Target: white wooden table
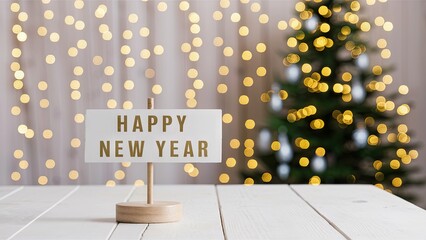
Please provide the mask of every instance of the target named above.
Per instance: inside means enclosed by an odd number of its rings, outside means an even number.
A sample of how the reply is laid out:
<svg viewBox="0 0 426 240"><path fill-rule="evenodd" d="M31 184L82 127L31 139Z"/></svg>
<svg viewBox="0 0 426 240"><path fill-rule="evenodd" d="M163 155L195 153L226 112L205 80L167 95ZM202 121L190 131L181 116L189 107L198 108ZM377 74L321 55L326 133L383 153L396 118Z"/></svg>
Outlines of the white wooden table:
<svg viewBox="0 0 426 240"><path fill-rule="evenodd" d="M178 185L172 186L156 185L154 200L170 200L183 202L184 208L184 216L180 222L163 224L116 224L115 219L115 203L123 201L141 201L145 199L146 187L120 186L113 187L97 186L26 186L22 187L6 186L0 187L0 239L109 239L113 240L122 239L328 239L426 239L426 211L414 205L375 187L366 185L322 185L318 186L300 185L257 185L249 187L238 185Z"/></svg>

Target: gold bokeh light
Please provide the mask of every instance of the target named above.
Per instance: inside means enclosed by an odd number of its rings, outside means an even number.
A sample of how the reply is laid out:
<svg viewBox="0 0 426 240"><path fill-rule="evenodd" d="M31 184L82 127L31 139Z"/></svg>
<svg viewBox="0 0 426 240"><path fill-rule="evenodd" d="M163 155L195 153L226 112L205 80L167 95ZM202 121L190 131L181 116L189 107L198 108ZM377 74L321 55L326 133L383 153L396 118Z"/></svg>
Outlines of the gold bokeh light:
<svg viewBox="0 0 426 240"><path fill-rule="evenodd" d="M351 69L337 73L331 66L318 66L300 59L310 50L324 51L338 44L329 36L334 30L327 21L319 22L315 28L317 35L311 43L304 28L305 21L311 18L313 13L304 2L295 3L296 17L281 20L269 12L263 2L246 0L234 1L220 0L217 7L206 14L190 1L182 0L175 4L167 1L157 1L152 4L154 13L162 18L178 13L184 22L181 35L171 43L158 35L163 30L152 23L136 8L125 9L122 16L124 24L118 28L113 22L115 11L109 2L101 3L77 0L70 5L73 11L59 12L54 4L61 6L61 2L41 0L42 8L39 22L27 6L17 1L7 5L16 20L9 27L15 43L6 53L12 60L8 63L12 72L11 89L17 93L13 103L7 108L11 116L20 121L12 130L26 141L40 141L44 144L52 144L62 135L52 122L38 128L26 120L29 108L35 107L44 114L50 114L57 110L59 101L52 92L57 88L58 81L50 76L34 77L33 70L25 61L29 54L28 47L42 40L46 50L37 60L46 71L63 65L70 69L68 77L64 79L67 85L65 99L75 106L69 114L70 122L78 129L84 126L85 118L83 106L94 96L87 93L89 87L95 87L101 99L99 107L112 109L116 108L131 109L139 106L137 96L144 92L162 97L175 90L163 81L164 69L159 67L165 59L171 58L176 54L183 57L183 75L175 78L183 82L183 90L176 89L184 107L193 108L205 106L204 94L212 88L218 98L247 110L247 116L241 117L236 111L227 109L221 117L225 129L242 128L252 134L263 124L253 114L252 109L259 104L270 103L277 99L287 103L291 97L291 91L282 90L255 92L276 75L268 57L276 51L274 43L258 37L270 31L296 30L300 33L283 41L294 52L281 58L285 66L296 65L304 76L303 80L309 90L327 94L338 94L342 101L351 103L355 97L353 85L358 77ZM263 170L259 160L255 160L257 139L239 136L228 136L229 145L224 147L239 151L239 155L227 156L224 162L227 168L244 167L251 169L262 169L261 182L272 182L272 172ZM362 18L359 1L353 1L350 6L352 13L344 15L347 25L337 29L341 37L348 37L352 32L351 24L356 24L363 32L369 32L378 27L387 32L394 30L394 24L383 16L372 17L368 22ZM407 125L399 125L398 132L392 132L390 126L379 122L370 124L378 132L370 134L367 141L370 146L377 146L381 141L410 142ZM315 116L317 110L313 104L290 112L284 116L290 123L309 118L308 124L315 132L328 127L322 118ZM24 170L36 167L31 156L19 148L12 155L18 160L17 168L10 172L10 179L19 183L25 177ZM371 83L367 83L369 88L376 92L387 91L386 87L393 82L392 75L387 75L384 66L372 64L369 70L375 76ZM411 110L408 104L382 98L376 103L378 111L393 111L400 115L407 115ZM114 186L129 178L127 169L134 166L125 162L104 182L109 186ZM299 149L307 149L319 156L326 156L327 150L302 137L296 144ZM359 121L353 112L343 110L335 116L339 124L352 127ZM385 38L380 38L374 43L379 49L382 60L392 58L391 46ZM415 149L390 162L391 169L399 169L400 163L407 164L419 155ZM319 4L318 12L325 20L344 10L336 6L319 6L321 1L315 0ZM76 152L81 151L84 138L77 133L66 140L69 149ZM56 180L46 172L40 172L34 179L41 185L50 184ZM69 168L64 174L72 181L79 181L84 172L80 169ZM184 170L189 177L197 177L203 174L195 164L185 164ZM42 165L49 171L56 171L55 166L60 166L61 161L44 157ZM225 170L218 175L216 180L221 183L235 182L234 175ZM346 46L355 60L365 49L354 44ZM218 63L208 75L204 70L204 63L218 57ZM311 156L296 159L301 167L310 167ZM272 141L269 147L272 151L278 151L282 148L280 141ZM407 85L400 85L398 89L399 94L406 95L410 93ZM313 176L308 183L316 185L321 183L320 176ZM243 184L252 185L259 180L246 177ZM396 187L402 186L402 179L394 178L392 184ZM143 179L131 179L137 185L144 185ZM209 54L206 50L212 47L217 54ZM367 5L374 5L376 0L366 0ZM244 68L239 69L234 63L244 63ZM335 78L336 82L327 83L327 78ZM36 85L35 92L27 90ZM147 2L139 1L145 7ZM234 31L231 36L228 28ZM221 26L216 29L209 26Z"/></svg>

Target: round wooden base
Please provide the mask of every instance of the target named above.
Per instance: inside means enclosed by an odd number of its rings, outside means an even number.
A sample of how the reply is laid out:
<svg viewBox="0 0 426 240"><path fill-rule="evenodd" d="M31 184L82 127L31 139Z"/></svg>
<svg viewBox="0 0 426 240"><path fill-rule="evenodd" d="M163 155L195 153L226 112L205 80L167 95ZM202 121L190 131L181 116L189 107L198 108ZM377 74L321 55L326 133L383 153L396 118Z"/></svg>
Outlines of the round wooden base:
<svg viewBox="0 0 426 240"><path fill-rule="evenodd" d="M116 222L133 223L160 223L175 222L180 220L182 215L182 204L178 202L160 201L152 204L148 204L145 202L125 202L116 204Z"/></svg>

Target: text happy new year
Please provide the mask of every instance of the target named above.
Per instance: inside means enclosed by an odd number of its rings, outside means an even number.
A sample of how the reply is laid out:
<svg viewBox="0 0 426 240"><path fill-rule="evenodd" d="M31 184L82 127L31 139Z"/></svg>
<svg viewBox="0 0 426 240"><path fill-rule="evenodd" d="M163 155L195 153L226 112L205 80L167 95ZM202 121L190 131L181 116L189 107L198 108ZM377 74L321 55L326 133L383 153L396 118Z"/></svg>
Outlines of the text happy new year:
<svg viewBox="0 0 426 240"><path fill-rule="evenodd" d="M221 156L217 153L221 153L221 110L156 110L88 110L86 120L86 162L113 162L136 161L145 162L150 161L167 162L220 162Z"/></svg>

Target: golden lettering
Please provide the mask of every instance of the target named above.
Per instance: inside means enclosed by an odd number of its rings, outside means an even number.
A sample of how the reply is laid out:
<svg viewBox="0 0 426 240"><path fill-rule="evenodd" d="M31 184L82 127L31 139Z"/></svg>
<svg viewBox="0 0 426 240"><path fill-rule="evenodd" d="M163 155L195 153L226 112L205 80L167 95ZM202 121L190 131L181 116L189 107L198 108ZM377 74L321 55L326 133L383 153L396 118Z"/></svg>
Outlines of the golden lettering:
<svg viewBox="0 0 426 240"><path fill-rule="evenodd" d="M129 147L130 157L135 157L137 154L137 157L142 157L143 153L144 145L144 141L128 141Z"/></svg>
<svg viewBox="0 0 426 240"><path fill-rule="evenodd" d="M166 132L166 127L167 125L171 125L172 121L172 117L168 115L164 115L163 118L163 132Z"/></svg>
<svg viewBox="0 0 426 240"><path fill-rule="evenodd" d="M180 132L183 132L183 126L186 119L186 115L178 115L177 117L179 124Z"/></svg>
<svg viewBox="0 0 426 240"><path fill-rule="evenodd" d="M198 144L198 157L207 157L208 155L207 149L208 145L207 141L199 141Z"/></svg>
<svg viewBox="0 0 426 240"><path fill-rule="evenodd" d="M115 157L123 157L123 155L120 151L123 149L121 145L124 142L122 141L115 141Z"/></svg>
<svg viewBox="0 0 426 240"><path fill-rule="evenodd" d="M143 132L143 129L140 115L136 115L134 121L133 126L133 130L131 131L136 132L137 129L139 132Z"/></svg>
<svg viewBox="0 0 426 240"><path fill-rule="evenodd" d="M170 141L170 157L178 157L178 154L174 152L179 148L176 146L175 146L178 142L179 141Z"/></svg>
<svg viewBox="0 0 426 240"><path fill-rule="evenodd" d="M186 143L184 149L184 153L183 157L187 157L189 155L191 157L195 156L194 155L191 141L186 141Z"/></svg>
<svg viewBox="0 0 426 240"><path fill-rule="evenodd" d="M104 157L105 154L106 157L110 157L110 141L106 141L106 143L105 145L105 141L100 141L100 157Z"/></svg>
<svg viewBox="0 0 426 240"><path fill-rule="evenodd" d="M151 132L152 130L152 126L157 124L158 123L158 119L157 116L153 115L149 115L148 118L148 132Z"/></svg>
<svg viewBox="0 0 426 240"><path fill-rule="evenodd" d="M163 149L165 145L165 141L161 141L161 144L160 141L156 141L157 146L159 155L159 157L163 157Z"/></svg>
<svg viewBox="0 0 426 240"><path fill-rule="evenodd" d="M117 131L120 132L122 131L122 125L124 129L124 132L127 132L127 115L124 115L123 118L124 118L122 121L121 117L122 117L121 115L117 115Z"/></svg>

